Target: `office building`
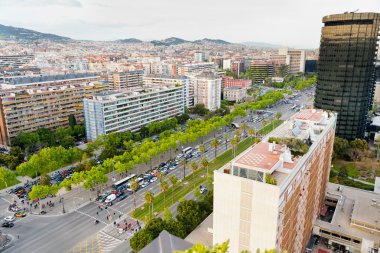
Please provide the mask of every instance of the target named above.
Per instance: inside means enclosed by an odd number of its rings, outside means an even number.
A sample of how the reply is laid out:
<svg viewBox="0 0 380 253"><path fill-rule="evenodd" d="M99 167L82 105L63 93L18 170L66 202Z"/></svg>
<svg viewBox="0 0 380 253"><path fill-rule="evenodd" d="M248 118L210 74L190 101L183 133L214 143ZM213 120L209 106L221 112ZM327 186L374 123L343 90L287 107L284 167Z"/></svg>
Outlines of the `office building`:
<svg viewBox="0 0 380 253"><path fill-rule="evenodd" d="M194 55L194 61L197 62L204 62L205 60L205 56L204 52L195 52Z"/></svg>
<svg viewBox="0 0 380 253"><path fill-rule="evenodd" d="M244 61L236 60L237 61L232 61L231 64L231 72L235 73L237 76L241 76L239 75L243 74L244 70Z"/></svg>
<svg viewBox="0 0 380 253"><path fill-rule="evenodd" d="M380 197L379 193L374 192L331 183L328 183L324 206L321 211L313 229L313 234L320 236L326 240L329 247L336 247L341 246L350 252L359 252L364 253L373 252L377 252L380 247Z"/></svg>
<svg viewBox="0 0 380 253"><path fill-rule="evenodd" d="M141 88L143 83L143 79L144 71L141 69L137 70L121 72L114 72L109 74L108 76L108 80L110 84L110 86L114 89L138 88Z"/></svg>
<svg viewBox="0 0 380 253"><path fill-rule="evenodd" d="M119 91L111 91L94 95L83 100L83 107L85 120L86 136L87 140L93 141L100 135L107 134L111 132L138 131L142 127L152 122L164 120L184 113L184 101L182 87L173 85L173 86L149 88L145 88L133 90Z"/></svg>
<svg viewBox="0 0 380 253"><path fill-rule="evenodd" d="M239 102L244 101L244 100L247 96L247 90L246 88L236 87L225 87L223 91L223 99L229 101Z"/></svg>
<svg viewBox="0 0 380 253"><path fill-rule="evenodd" d="M264 82L266 78L271 77L273 77L274 73L274 62L270 61L256 61L251 63L250 68L251 78L255 84L259 84Z"/></svg>
<svg viewBox="0 0 380 253"><path fill-rule="evenodd" d="M205 63L192 63L184 64L180 66L178 66L178 75L182 75L191 76L197 75L205 71L207 72L210 71L216 71L217 69L217 65L213 63L203 62Z"/></svg>
<svg viewBox="0 0 380 253"><path fill-rule="evenodd" d="M252 80L248 79L249 80L243 79L236 79L230 76L224 76L224 88L230 87L234 87L245 88L247 89L251 87L252 83Z"/></svg>
<svg viewBox="0 0 380 253"><path fill-rule="evenodd" d="M286 64L289 65L289 73L292 74L296 74L300 72L304 73L305 69L305 59L306 57L305 50L301 50L285 48L280 48L278 52L279 55L282 55L286 57Z"/></svg>
<svg viewBox="0 0 380 253"><path fill-rule="evenodd" d="M306 60L305 63L305 73L313 73L317 72L317 67L318 61L316 60Z"/></svg>
<svg viewBox="0 0 380 253"><path fill-rule="evenodd" d="M194 84L194 101L195 105L198 104L204 104L206 108L210 110L210 111L214 111L220 108L221 102L221 84L222 80L219 76L214 73L210 72L205 72L195 77L196 81Z"/></svg>
<svg viewBox="0 0 380 253"><path fill-rule="evenodd" d="M158 87L165 86L179 85L183 87L184 106L188 108L193 107L194 105L194 82L192 82L190 77L184 76L174 76L154 75L148 75L143 78L144 82L144 86L153 87L160 86Z"/></svg>
<svg viewBox="0 0 380 253"><path fill-rule="evenodd" d="M325 26L322 29L318 68L318 77L314 104L316 108L338 112L337 130L336 132L337 136L348 139L364 138L366 127L368 110L371 109L374 95L375 73L375 60L377 51L380 20L380 13L345 13L326 16L322 19Z"/></svg>
<svg viewBox="0 0 380 253"><path fill-rule="evenodd" d="M60 127L67 127L69 123L68 119L70 115L74 115L78 123L83 122L82 99L88 95L109 89L107 85L98 81L99 77L93 74L72 74L66 75L27 77L13 78L1 84L0 105L0 144L5 145L10 145L11 138L16 136L20 132L25 132L34 131L40 128L56 129Z"/></svg>
<svg viewBox="0 0 380 253"><path fill-rule="evenodd" d="M336 114L320 110L308 109L298 113L278 127L257 144L249 148L226 165L214 172L213 243L221 243L229 239L230 253L238 253L244 250L253 251L277 248L278 252L284 251L295 253L303 253L310 238L316 220L323 206L330 170L335 130ZM295 145L291 143L299 143Z"/></svg>

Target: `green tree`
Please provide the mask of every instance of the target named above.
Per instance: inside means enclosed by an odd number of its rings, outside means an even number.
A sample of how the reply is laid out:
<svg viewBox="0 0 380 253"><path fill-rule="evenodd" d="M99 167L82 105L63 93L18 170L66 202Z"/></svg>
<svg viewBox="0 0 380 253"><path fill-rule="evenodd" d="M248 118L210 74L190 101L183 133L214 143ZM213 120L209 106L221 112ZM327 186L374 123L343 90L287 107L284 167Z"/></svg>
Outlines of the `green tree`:
<svg viewBox="0 0 380 253"><path fill-rule="evenodd" d="M235 137L231 139L230 142L230 143L233 148L233 156L236 157L236 148L238 144L238 141L236 137Z"/></svg>
<svg viewBox="0 0 380 253"><path fill-rule="evenodd" d="M167 181L161 181L160 184L160 188L161 190L164 194L164 207L166 207L166 191L167 191L169 187Z"/></svg>
<svg viewBox="0 0 380 253"><path fill-rule="evenodd" d="M162 216L164 221L167 222L173 219L173 216L169 209L170 208L165 207L167 208L164 208L163 214Z"/></svg>
<svg viewBox="0 0 380 253"><path fill-rule="evenodd" d="M170 181L172 185L171 189L172 187L172 206L174 203L174 192L173 194L174 189L178 182L177 176L174 174L175 175L171 175L169 178Z"/></svg>
<svg viewBox="0 0 380 253"><path fill-rule="evenodd" d="M210 144L214 149L214 156L216 159L217 153L217 149L220 145L220 141L219 143L218 138L217 140L216 138L212 140Z"/></svg>
<svg viewBox="0 0 380 253"><path fill-rule="evenodd" d="M43 185L34 185L32 189L28 194L30 199L33 201L42 199L46 198L46 197L50 192L49 186ZM42 206L40 203L40 213L41 211Z"/></svg>
<svg viewBox="0 0 380 253"><path fill-rule="evenodd" d="M48 185L48 187L51 183L50 184L51 178L48 174L45 174L41 176L40 179L39 184L42 185Z"/></svg>
<svg viewBox="0 0 380 253"><path fill-rule="evenodd" d="M206 169L206 174L208 177L208 168L210 164L210 162L206 159L208 158L202 158L201 161L201 165L202 169Z"/></svg>
<svg viewBox="0 0 380 253"><path fill-rule="evenodd" d="M133 250L137 252L144 248L145 246L151 242L154 238L150 233L148 233L143 229L133 235L133 236L130 240L130 245Z"/></svg>
<svg viewBox="0 0 380 253"><path fill-rule="evenodd" d="M77 124L76 120L75 115L71 114L70 116L69 114L69 126L73 129L76 124L77 126Z"/></svg>
<svg viewBox="0 0 380 253"><path fill-rule="evenodd" d="M134 210L136 210L136 192L139 187L139 184L137 180L135 180L131 182L130 187L132 191L134 200Z"/></svg>
<svg viewBox="0 0 380 253"><path fill-rule="evenodd" d="M282 114L279 110L276 114L276 116L275 116L278 121L281 117L282 115Z"/></svg>
<svg viewBox="0 0 380 253"><path fill-rule="evenodd" d="M245 136L246 132L249 128L247 124L243 123L241 126L241 130L242 130Z"/></svg>
<svg viewBox="0 0 380 253"><path fill-rule="evenodd" d="M186 175L186 166L188 162L185 158L182 158L180 161L180 163L183 167L183 179L185 179Z"/></svg>
<svg viewBox="0 0 380 253"><path fill-rule="evenodd" d="M154 217L153 202L154 204L154 196L153 192L149 191L147 191L144 196L145 202L148 206L149 210L149 215L148 219L150 220L152 216L153 217ZM152 214L152 215L151 217L151 212Z"/></svg>
<svg viewBox="0 0 380 253"><path fill-rule="evenodd" d="M204 144L200 144L202 145L199 145L199 150L201 154L201 157L203 157L205 153L206 149Z"/></svg>
<svg viewBox="0 0 380 253"><path fill-rule="evenodd" d="M256 132L253 128L249 128L248 131L248 133L252 140L253 143L254 141L253 137L256 136Z"/></svg>
<svg viewBox="0 0 380 253"><path fill-rule="evenodd" d="M219 245L218 244L211 248L209 248L204 245L200 242L189 249L188 249L185 251L174 251L174 253L226 253L228 252L229 244L229 240L227 240L227 241Z"/></svg>
<svg viewBox="0 0 380 253"><path fill-rule="evenodd" d="M186 232L189 233L194 230L197 225L202 221L202 211L201 211L198 203L193 200L184 200L179 203L179 204L177 208L177 220L182 223L185 228Z"/></svg>
<svg viewBox="0 0 380 253"><path fill-rule="evenodd" d="M223 135L223 140L225 144L225 148L227 151L228 145L229 134L225 133Z"/></svg>

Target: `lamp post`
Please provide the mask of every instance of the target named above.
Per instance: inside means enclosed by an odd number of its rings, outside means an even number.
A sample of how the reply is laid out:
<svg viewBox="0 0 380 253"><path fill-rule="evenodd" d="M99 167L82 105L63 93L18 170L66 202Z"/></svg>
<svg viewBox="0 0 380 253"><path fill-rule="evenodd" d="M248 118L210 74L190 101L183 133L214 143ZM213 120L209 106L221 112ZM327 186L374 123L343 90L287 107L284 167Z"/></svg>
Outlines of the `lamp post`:
<svg viewBox="0 0 380 253"><path fill-rule="evenodd" d="M64 198L63 197L61 198L62 202L62 207L63 205L62 213L65 213L64 202Z"/></svg>

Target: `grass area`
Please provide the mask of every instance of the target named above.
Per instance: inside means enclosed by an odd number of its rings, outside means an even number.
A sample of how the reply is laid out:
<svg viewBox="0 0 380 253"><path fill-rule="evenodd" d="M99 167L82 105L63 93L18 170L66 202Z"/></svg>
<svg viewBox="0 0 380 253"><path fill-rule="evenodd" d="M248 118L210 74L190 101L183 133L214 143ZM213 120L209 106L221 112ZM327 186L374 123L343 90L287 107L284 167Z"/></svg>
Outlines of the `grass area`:
<svg viewBox="0 0 380 253"><path fill-rule="evenodd" d="M271 123L269 123L264 127L257 132L257 133L261 135L265 135L269 133L274 129L280 125L285 121L281 120L275 120L273 124Z"/></svg>
<svg viewBox="0 0 380 253"><path fill-rule="evenodd" d="M189 175L180 183L173 189L170 187L166 193L166 206L168 207L172 205L172 201L174 203L178 201L184 197L196 187L205 182L207 177L203 176L207 173L204 169L199 169L193 173ZM232 148L217 157L212 162L209 168L209 173L216 169L218 169L233 159ZM148 206L144 204L136 209L137 210L129 214L132 216L140 220L144 220L148 215L149 210ZM160 193L154 197L154 212L159 213L164 210L164 194ZM253 144L252 139L248 138L239 143L237 150L237 154L239 154L245 150ZM183 170L182 165L177 169Z"/></svg>

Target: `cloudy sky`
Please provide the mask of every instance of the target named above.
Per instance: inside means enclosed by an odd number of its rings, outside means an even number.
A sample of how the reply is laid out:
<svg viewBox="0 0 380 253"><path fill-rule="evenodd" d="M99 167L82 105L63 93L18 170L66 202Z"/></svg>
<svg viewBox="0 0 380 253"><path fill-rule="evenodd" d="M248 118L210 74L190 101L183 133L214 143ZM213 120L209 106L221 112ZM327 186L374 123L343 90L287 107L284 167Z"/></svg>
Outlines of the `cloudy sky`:
<svg viewBox="0 0 380 253"><path fill-rule="evenodd" d="M110 40L133 37L144 40L161 39L174 36L190 40L209 38L218 38L233 42L256 41L305 48L315 48L319 46L320 30L322 25L321 19L325 15L359 9L364 12L380 12L380 0L217 0L0 0L0 24L21 27L70 37L76 39Z"/></svg>

